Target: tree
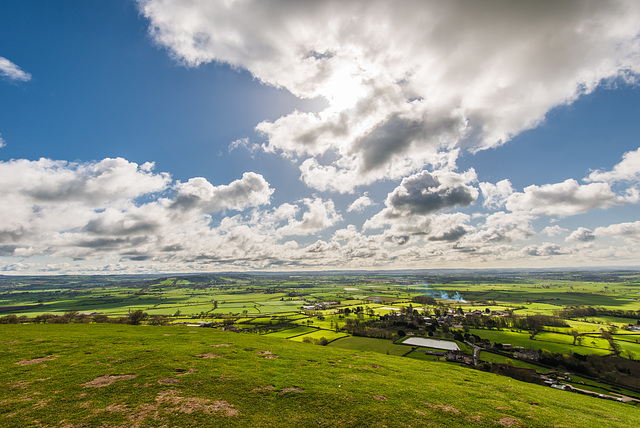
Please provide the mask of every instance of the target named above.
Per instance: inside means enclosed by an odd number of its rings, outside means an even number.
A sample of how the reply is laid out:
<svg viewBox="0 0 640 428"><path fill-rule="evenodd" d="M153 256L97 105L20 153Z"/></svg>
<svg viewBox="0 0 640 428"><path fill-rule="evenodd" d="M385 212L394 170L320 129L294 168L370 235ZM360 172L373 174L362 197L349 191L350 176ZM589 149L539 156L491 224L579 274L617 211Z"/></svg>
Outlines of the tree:
<svg viewBox="0 0 640 428"><path fill-rule="evenodd" d="M155 326L163 325L167 325L168 323L168 319L164 316L160 315L156 315L151 317L150 318L149 324Z"/></svg>
<svg viewBox="0 0 640 428"><path fill-rule="evenodd" d="M147 313L142 311L143 310L137 310L131 313L130 313L128 318L129 318L127 323L133 325L139 325L142 321L147 319L148 318L148 314Z"/></svg>
<svg viewBox="0 0 640 428"><path fill-rule="evenodd" d="M399 330L398 332L398 336L401 337L402 337L406 336L406 332L402 330Z"/></svg>
<svg viewBox="0 0 640 428"><path fill-rule="evenodd" d="M577 344L576 343L576 341L580 335L580 334L577 330L573 330L572 329L571 334L573 337L573 345Z"/></svg>

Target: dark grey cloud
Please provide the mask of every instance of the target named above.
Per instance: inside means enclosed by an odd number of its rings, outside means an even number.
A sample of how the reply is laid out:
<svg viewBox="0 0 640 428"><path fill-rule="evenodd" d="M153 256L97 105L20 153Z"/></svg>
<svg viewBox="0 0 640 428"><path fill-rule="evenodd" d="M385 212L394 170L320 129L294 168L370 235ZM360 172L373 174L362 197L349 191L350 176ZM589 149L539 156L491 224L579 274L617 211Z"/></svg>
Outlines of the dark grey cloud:
<svg viewBox="0 0 640 428"><path fill-rule="evenodd" d="M389 210L386 214L391 217L405 215L426 215L457 206L465 207L471 204L479 197L476 189L467 185L456 177L456 180L443 180L439 177L424 171L413 176L403 179L401 185L388 195L386 204Z"/></svg>
<svg viewBox="0 0 640 428"><path fill-rule="evenodd" d="M158 230L159 224L155 222L133 215L114 221L110 221L110 219L102 217L89 221L83 229L84 232L86 232L98 235L110 235L125 236L139 234L148 234L153 233Z"/></svg>
<svg viewBox="0 0 640 428"><path fill-rule="evenodd" d="M467 227L461 226L457 226L442 233L434 236L431 236L427 239L430 241L445 241L452 242L457 241L469 232Z"/></svg>

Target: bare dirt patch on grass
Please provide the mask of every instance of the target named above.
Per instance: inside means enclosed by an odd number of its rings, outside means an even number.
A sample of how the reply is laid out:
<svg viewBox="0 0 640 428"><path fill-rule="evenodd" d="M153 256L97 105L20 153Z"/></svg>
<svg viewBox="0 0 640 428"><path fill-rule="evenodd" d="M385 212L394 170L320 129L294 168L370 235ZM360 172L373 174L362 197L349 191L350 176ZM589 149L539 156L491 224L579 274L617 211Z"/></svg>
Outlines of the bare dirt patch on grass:
<svg viewBox="0 0 640 428"><path fill-rule="evenodd" d="M264 358L267 359L275 359L279 358L279 356L275 354L273 354L273 352L268 350L265 350L261 351L257 351L256 354L259 355L266 357Z"/></svg>
<svg viewBox="0 0 640 428"><path fill-rule="evenodd" d="M275 387L268 385L270 386L262 386L252 389L252 392L272 391L275 390Z"/></svg>
<svg viewBox="0 0 640 428"><path fill-rule="evenodd" d="M162 378L164 379L160 379L157 381L159 384L166 385L174 385L179 383L180 381L179 379L173 378Z"/></svg>
<svg viewBox="0 0 640 428"><path fill-rule="evenodd" d="M9 388L16 389L25 389L32 383L27 381L22 380L20 381L16 381L7 383L7 385Z"/></svg>
<svg viewBox="0 0 640 428"><path fill-rule="evenodd" d="M288 388L283 388L280 392L280 394L285 394L289 392L304 392L304 390L300 388L294 387L286 387Z"/></svg>
<svg viewBox="0 0 640 428"><path fill-rule="evenodd" d="M436 409L448 412L456 413L456 414L461 412L456 408L452 406L446 405L438 405L434 404L426 403L427 405L428 406L434 409Z"/></svg>
<svg viewBox="0 0 640 428"><path fill-rule="evenodd" d="M126 380L135 378L138 375L134 374L129 374L125 375L106 375L98 377L91 381L81 384L85 387L104 387L110 385L115 382L121 380Z"/></svg>
<svg viewBox="0 0 640 428"><path fill-rule="evenodd" d="M46 361L54 360L58 356L49 355L41 358L37 358L29 360L22 360L15 363L15 364L23 366L28 365L38 364L43 362Z"/></svg>
<svg viewBox="0 0 640 428"><path fill-rule="evenodd" d="M202 354L196 356L196 357L205 359L218 358L227 358L223 355L212 353L204 353Z"/></svg>
<svg viewBox="0 0 640 428"><path fill-rule="evenodd" d="M382 395L373 395L373 398L380 401L387 401L388 399L388 398Z"/></svg>
<svg viewBox="0 0 640 428"><path fill-rule="evenodd" d="M158 394L156 400L157 404L164 406L163 409L168 412L180 412L190 414L197 411L201 411L207 414L217 413L219 412L227 416L234 416L240 414L234 407L225 401L219 400L212 401L208 399L195 397L183 397L178 395L173 391L163 391Z"/></svg>
<svg viewBox="0 0 640 428"><path fill-rule="evenodd" d="M95 409L91 412L94 414L104 411L109 412L119 412L124 413L129 411L129 410L126 405L120 404L111 404L101 409Z"/></svg>
<svg viewBox="0 0 640 428"><path fill-rule="evenodd" d="M497 421L498 425L499 424L506 427L517 427L522 426L521 421L515 418L511 417L504 417Z"/></svg>
<svg viewBox="0 0 640 428"><path fill-rule="evenodd" d="M222 343L220 344L216 344L208 345L211 347L231 347L234 345L226 343Z"/></svg>
<svg viewBox="0 0 640 428"><path fill-rule="evenodd" d="M44 399L37 402L32 406L35 408L42 409L47 406L48 406L49 402L51 402L51 399Z"/></svg>
<svg viewBox="0 0 640 428"><path fill-rule="evenodd" d="M18 339L13 341L1 343L1 345L9 345L19 343Z"/></svg>

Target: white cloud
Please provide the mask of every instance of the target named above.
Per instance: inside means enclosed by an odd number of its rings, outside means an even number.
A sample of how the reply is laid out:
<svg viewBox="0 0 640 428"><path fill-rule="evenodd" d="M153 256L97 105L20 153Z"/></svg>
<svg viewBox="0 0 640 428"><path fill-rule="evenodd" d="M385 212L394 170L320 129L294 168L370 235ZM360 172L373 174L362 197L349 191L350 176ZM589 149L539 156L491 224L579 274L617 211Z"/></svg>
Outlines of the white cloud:
<svg viewBox="0 0 640 428"><path fill-rule="evenodd" d="M572 232L564 241L571 242L587 242L591 241L595 239L593 232L589 229L583 227L579 227L579 228Z"/></svg>
<svg viewBox="0 0 640 428"><path fill-rule="evenodd" d="M99 162L79 164L42 158L36 162L23 159L0 162L0 193L5 199L17 196L28 199L36 203L59 202L86 202L109 204L114 204L146 194L166 190L171 177L165 173L155 174L151 171L153 164L139 165L121 158L107 158Z"/></svg>
<svg viewBox="0 0 640 428"><path fill-rule="evenodd" d="M313 199L308 198L301 201L307 206L307 211L304 212L301 220L294 219L290 219L287 225L280 228L277 232L283 235L309 235L328 228L338 223L342 218L336 211L333 201L329 200L324 200L317 197Z"/></svg>
<svg viewBox="0 0 640 428"><path fill-rule="evenodd" d="M373 205L373 201L369 198L367 194L365 193L364 195L358 198L353 202L351 203L347 209L348 212L362 212L365 208L370 206Z"/></svg>
<svg viewBox="0 0 640 428"><path fill-rule="evenodd" d="M442 156L464 146L475 150L498 146L524 130L537 126L553 107L570 103L608 79L640 72L640 58L637 39L640 5L635 2L616 1L558 2L520 2L414 1L392 2L371 0L299 2L221 1L138 0L142 14L149 19L151 36L178 60L190 66L217 61L245 69L265 83L288 90L301 98L325 97L330 107L319 113L295 112L257 127L268 139L263 148L295 159L308 158L302 165L303 179L311 187L349 192L356 186L387 178L398 178L430 165L435 169ZM320 157L328 152L336 156ZM327 180L328 175L341 180Z"/></svg>
<svg viewBox="0 0 640 428"><path fill-rule="evenodd" d="M533 185L526 187L523 192L517 192L510 195L506 201L506 208L511 211L518 212L527 212L533 214L564 217L581 213L598 208L607 208L613 206L637 201L637 195L617 196L607 183L593 183L581 186L575 179L568 179L561 183L547 184L539 186Z"/></svg>
<svg viewBox="0 0 640 428"><path fill-rule="evenodd" d="M552 243L546 242L540 245L530 245L523 248L522 251L523 255L529 256L544 257L555 256L560 255L564 253L559 245Z"/></svg>
<svg viewBox="0 0 640 428"><path fill-rule="evenodd" d="M557 236L564 233L568 232L568 230L557 225L552 225L554 226L548 226L543 229L542 232L543 233L550 237Z"/></svg>
<svg viewBox="0 0 640 428"><path fill-rule="evenodd" d="M479 226L477 232L466 237L465 242L481 245L494 245L497 243L506 243L523 240L535 235L530 223L535 216L525 213L508 213L500 211L487 216L483 224Z"/></svg>
<svg viewBox="0 0 640 428"><path fill-rule="evenodd" d="M610 236L624 239L632 243L640 243L640 220L635 222L629 222L614 224L604 227L598 227L593 232L593 236Z"/></svg>
<svg viewBox="0 0 640 428"><path fill-rule="evenodd" d="M25 82L31 80L31 75L23 71L22 69L12 62L5 58L0 56L0 76L1 76L13 81L23 81Z"/></svg>
<svg viewBox="0 0 640 428"><path fill-rule="evenodd" d="M0 133L0 148L4 147L6 146L6 142L2 137Z"/></svg>
<svg viewBox="0 0 640 428"><path fill-rule="evenodd" d="M497 209L504 205L507 199L514 191L511 183L508 179L504 179L495 184L484 182L478 184L480 188L484 199L483 206L489 208Z"/></svg>
<svg viewBox="0 0 640 428"><path fill-rule="evenodd" d="M243 173L243 178L233 182L228 185L214 186L202 177L192 178L186 183L177 184L177 195L174 203L175 207L187 209L196 207L207 212L214 212L226 210L243 210L250 207L268 204L273 191L262 175L251 172Z"/></svg>
<svg viewBox="0 0 640 428"><path fill-rule="evenodd" d="M624 153L622 161L614 166L613 170L609 171L604 171L600 170L594 171L584 180L588 182L610 182L608 183L619 181L640 181L640 148L636 150Z"/></svg>

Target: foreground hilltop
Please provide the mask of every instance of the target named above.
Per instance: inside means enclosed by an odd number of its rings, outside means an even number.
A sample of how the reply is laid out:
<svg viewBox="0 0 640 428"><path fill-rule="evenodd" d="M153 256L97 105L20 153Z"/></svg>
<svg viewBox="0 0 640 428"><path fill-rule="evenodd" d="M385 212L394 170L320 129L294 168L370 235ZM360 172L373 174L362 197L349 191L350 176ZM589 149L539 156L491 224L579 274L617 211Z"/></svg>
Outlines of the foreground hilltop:
<svg viewBox="0 0 640 428"><path fill-rule="evenodd" d="M20 325L0 325L0 427L83 427L340 426L437 427L474 425L490 427L511 426L542 427L637 426L640 420L640 410L632 405L587 397L577 394L519 382L509 378L441 363L418 361L362 351L350 351L251 335L238 334L203 328L136 326L114 324Z"/></svg>

